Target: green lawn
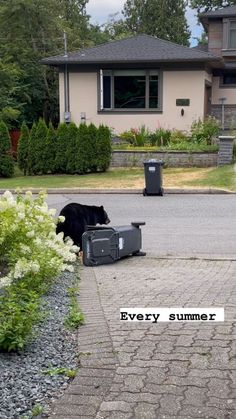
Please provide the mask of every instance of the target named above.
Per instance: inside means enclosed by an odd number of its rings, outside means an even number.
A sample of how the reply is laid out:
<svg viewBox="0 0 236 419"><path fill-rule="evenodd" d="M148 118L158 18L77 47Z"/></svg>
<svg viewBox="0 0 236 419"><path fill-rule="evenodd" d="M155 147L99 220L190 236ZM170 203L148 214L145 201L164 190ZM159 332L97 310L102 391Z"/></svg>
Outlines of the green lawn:
<svg viewBox="0 0 236 419"><path fill-rule="evenodd" d="M215 168L208 172L204 178L195 180L191 180L187 182L188 186L192 186L211 187L227 189L234 191L236 191L236 172L234 169L234 165L226 165L228 166L218 167L220 168Z"/></svg>
<svg viewBox="0 0 236 419"><path fill-rule="evenodd" d="M40 188L44 189L53 188L144 188L144 172L143 168L118 168L116 169L111 169L105 173L99 173L83 175L54 175L32 176L23 176L21 172L17 169L13 178L8 179L4 178L0 178L0 189L33 188ZM208 187L223 188L231 190L236 190L236 173L231 165L219 168L168 168L163 170L163 179L164 187Z"/></svg>

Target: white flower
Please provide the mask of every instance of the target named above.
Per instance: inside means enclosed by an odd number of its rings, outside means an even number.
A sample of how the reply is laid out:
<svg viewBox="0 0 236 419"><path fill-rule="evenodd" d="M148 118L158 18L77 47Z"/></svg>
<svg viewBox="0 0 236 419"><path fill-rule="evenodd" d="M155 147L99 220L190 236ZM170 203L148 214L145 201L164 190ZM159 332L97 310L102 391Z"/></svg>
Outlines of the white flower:
<svg viewBox="0 0 236 419"><path fill-rule="evenodd" d="M18 219L22 220L23 219L25 218L25 214L22 212L20 213L18 213Z"/></svg>
<svg viewBox="0 0 236 419"><path fill-rule="evenodd" d="M59 216L58 219L59 222L64 222L65 221L65 217L63 216Z"/></svg>
<svg viewBox="0 0 236 419"><path fill-rule="evenodd" d="M70 272L74 272L74 267L71 265L66 265L66 270Z"/></svg>
<svg viewBox="0 0 236 419"><path fill-rule="evenodd" d="M12 281L9 277L5 276L7 277L4 277L0 278L0 288L6 287L11 285Z"/></svg>
<svg viewBox="0 0 236 419"><path fill-rule="evenodd" d="M50 209L49 212L50 215L55 216L56 213L56 209Z"/></svg>
<svg viewBox="0 0 236 419"><path fill-rule="evenodd" d="M33 230L31 231L30 231L26 233L26 237L30 238L34 237L34 233L35 234Z"/></svg>
<svg viewBox="0 0 236 419"><path fill-rule="evenodd" d="M13 201L14 201L14 198L11 192L7 190L7 191L4 192L3 197L7 199L7 201L10 201L8 202Z"/></svg>
<svg viewBox="0 0 236 419"><path fill-rule="evenodd" d="M38 222L40 223L44 221L44 217L42 216L37 216L35 217Z"/></svg>

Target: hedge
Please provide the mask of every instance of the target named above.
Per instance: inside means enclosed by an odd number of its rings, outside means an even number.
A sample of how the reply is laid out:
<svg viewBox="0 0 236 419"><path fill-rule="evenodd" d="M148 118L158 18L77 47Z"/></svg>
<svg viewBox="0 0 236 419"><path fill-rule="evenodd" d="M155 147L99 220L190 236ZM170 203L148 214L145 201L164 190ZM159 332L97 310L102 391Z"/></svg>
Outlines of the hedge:
<svg viewBox="0 0 236 419"><path fill-rule="evenodd" d="M48 128L42 118L38 123L33 125L28 139L27 125L23 124L21 138L19 145L18 156L18 164L21 170L26 174L38 174L36 175L51 173L66 174L83 174L100 171L104 171L108 169L111 161L111 133L108 127L101 125L97 128L94 124L87 125L82 123L78 128L74 123L67 124L63 123L58 126L56 131L50 123Z"/></svg>

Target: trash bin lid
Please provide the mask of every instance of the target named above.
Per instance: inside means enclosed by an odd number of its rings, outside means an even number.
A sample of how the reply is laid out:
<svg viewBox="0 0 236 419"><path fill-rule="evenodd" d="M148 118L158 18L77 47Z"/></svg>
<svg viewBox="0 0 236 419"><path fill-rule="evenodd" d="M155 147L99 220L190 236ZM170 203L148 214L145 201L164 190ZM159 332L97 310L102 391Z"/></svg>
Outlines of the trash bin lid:
<svg viewBox="0 0 236 419"><path fill-rule="evenodd" d="M164 161L162 160L152 159L150 159L145 161L142 163L147 164L154 164L163 165L164 163Z"/></svg>

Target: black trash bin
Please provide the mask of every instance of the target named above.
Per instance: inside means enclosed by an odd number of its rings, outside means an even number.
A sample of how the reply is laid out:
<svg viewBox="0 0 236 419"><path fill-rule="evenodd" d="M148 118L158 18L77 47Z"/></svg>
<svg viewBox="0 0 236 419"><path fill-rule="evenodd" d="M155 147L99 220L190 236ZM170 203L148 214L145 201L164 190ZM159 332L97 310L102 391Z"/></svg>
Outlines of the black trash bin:
<svg viewBox="0 0 236 419"><path fill-rule="evenodd" d="M162 185L162 167L165 163L161 160L152 159L150 160L144 161L145 181L145 187L143 190L143 194L144 196L149 195L156 195L163 196L164 192Z"/></svg>
<svg viewBox="0 0 236 419"><path fill-rule="evenodd" d="M112 263L126 256L132 255L135 256L145 256L145 253L141 251L142 241L140 225L145 225L145 222L134 222L127 226L113 227L87 226L87 231L82 235L83 261L84 265L89 266L94 266Z"/></svg>

